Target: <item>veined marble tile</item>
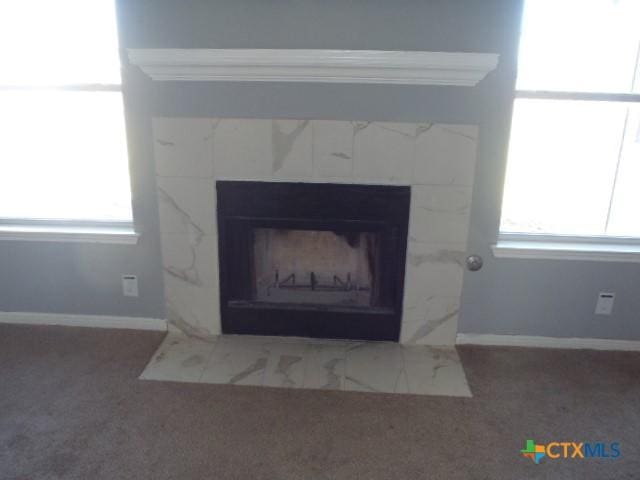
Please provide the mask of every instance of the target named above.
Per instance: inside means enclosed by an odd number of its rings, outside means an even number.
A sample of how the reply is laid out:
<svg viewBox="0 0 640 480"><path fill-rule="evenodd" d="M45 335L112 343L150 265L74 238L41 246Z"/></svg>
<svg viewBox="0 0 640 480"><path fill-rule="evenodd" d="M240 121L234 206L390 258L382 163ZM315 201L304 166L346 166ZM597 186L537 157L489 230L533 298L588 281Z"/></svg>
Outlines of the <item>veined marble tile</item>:
<svg viewBox="0 0 640 480"><path fill-rule="evenodd" d="M466 380L462 364L454 347L417 347L407 346L402 349L404 357L409 389L409 393L416 394L440 395L451 396L468 397L472 396Z"/></svg>
<svg viewBox="0 0 640 480"><path fill-rule="evenodd" d="M307 120L253 119L222 119L216 129L214 141L214 172L218 178L245 179L297 179L310 178L312 174L311 141L311 122Z"/></svg>
<svg viewBox="0 0 640 480"><path fill-rule="evenodd" d="M401 343L411 345L431 345L442 346L455 344L460 304L459 296L444 297L440 296L429 296L422 294L411 297L417 303L411 304L405 303L403 310L403 318L401 334Z"/></svg>
<svg viewBox="0 0 640 480"><path fill-rule="evenodd" d="M344 389L351 391L393 393L408 393L408 386L401 346L397 344L378 342L364 342L348 349L345 358L345 376Z"/></svg>
<svg viewBox="0 0 640 480"><path fill-rule="evenodd" d="M306 367L308 359L307 351L309 346L304 340L298 339L271 339L263 344L269 353L263 385L266 386L277 387L298 388L303 386Z"/></svg>
<svg viewBox="0 0 640 480"><path fill-rule="evenodd" d="M402 322L402 342L436 344L449 340L453 343L458 315L452 315L452 301L460 295L467 238L478 129L473 125L312 120L154 118L153 123L162 247L168 314L173 324L194 335L209 336L220 332L217 279L215 179L318 181L406 184L413 184L405 292L405 312ZM326 373L323 362L318 365L318 378L314 385L322 386Z"/></svg>
<svg viewBox="0 0 640 480"><path fill-rule="evenodd" d="M139 378L146 380L157 380L191 382L199 382L205 367L214 349L215 341L208 341L179 334L170 333L165 338Z"/></svg>
<svg viewBox="0 0 640 480"><path fill-rule="evenodd" d="M272 153L272 173L275 178L298 180L312 177L312 129L310 120L271 120L272 135Z"/></svg>
<svg viewBox="0 0 640 480"><path fill-rule="evenodd" d="M349 179L353 177L354 126L353 122L325 121L312 121L312 137L313 159L314 177L324 179Z"/></svg>
<svg viewBox="0 0 640 480"><path fill-rule="evenodd" d="M412 241L435 243L467 243L470 207L471 203L471 187L431 186L415 186L411 188L411 199L409 237Z"/></svg>
<svg viewBox="0 0 640 480"><path fill-rule="evenodd" d="M466 253L464 245L449 244L441 245L424 244L410 241L407 248L407 259L405 279L405 305L417 305L420 297L441 296L459 296L462 286Z"/></svg>
<svg viewBox="0 0 640 480"><path fill-rule="evenodd" d="M361 342L279 337L263 337L236 335L214 337L212 343L170 332L139 378L161 380L225 384L354 391L434 395L471 396L457 352L451 347L441 348L423 346L411 347L385 342Z"/></svg>
<svg viewBox="0 0 640 480"><path fill-rule="evenodd" d="M167 317L169 323L188 335L205 338L209 338L220 333L220 323L219 290L215 288L197 286L175 277L165 272L164 276Z"/></svg>
<svg viewBox="0 0 640 480"><path fill-rule="evenodd" d="M158 199L160 223L160 232L168 233L215 234L216 230L215 220L216 216L216 208L215 187L213 179L163 177L157 177Z"/></svg>
<svg viewBox="0 0 640 480"><path fill-rule="evenodd" d="M156 173L160 176L187 177L213 177L213 137L217 119L203 118L161 118L155 117L153 121L153 132Z"/></svg>
<svg viewBox="0 0 640 480"><path fill-rule="evenodd" d="M217 237L213 235L206 235L195 232L189 233L161 233L161 240L163 268L165 274L195 286L214 288L218 288L218 266Z"/></svg>
<svg viewBox="0 0 640 480"><path fill-rule="evenodd" d="M416 142L414 181L417 184L472 186L474 179L478 130L477 126L471 125L453 125L435 124L429 131L419 137Z"/></svg>
<svg viewBox="0 0 640 480"><path fill-rule="evenodd" d="M219 339L201 378L201 382L240 385L263 385L267 365L270 353L268 348L266 348L264 339L232 335L233 336L223 336Z"/></svg>
<svg viewBox="0 0 640 480"><path fill-rule="evenodd" d="M214 140L214 151L213 155L215 176L219 178L236 179L262 179L270 177L272 170L272 135L271 120L255 119L220 119L216 129Z"/></svg>
<svg viewBox="0 0 640 480"><path fill-rule="evenodd" d="M304 380L304 388L316 389L339 390L344 389L345 363L345 359L346 351L355 345L355 342L341 341L310 341L307 353L307 359Z"/></svg>
<svg viewBox="0 0 640 480"><path fill-rule="evenodd" d="M363 181L382 181L394 183L411 183L414 169L413 165L416 139L420 134L421 126L416 124L373 122L354 122L354 178Z"/></svg>

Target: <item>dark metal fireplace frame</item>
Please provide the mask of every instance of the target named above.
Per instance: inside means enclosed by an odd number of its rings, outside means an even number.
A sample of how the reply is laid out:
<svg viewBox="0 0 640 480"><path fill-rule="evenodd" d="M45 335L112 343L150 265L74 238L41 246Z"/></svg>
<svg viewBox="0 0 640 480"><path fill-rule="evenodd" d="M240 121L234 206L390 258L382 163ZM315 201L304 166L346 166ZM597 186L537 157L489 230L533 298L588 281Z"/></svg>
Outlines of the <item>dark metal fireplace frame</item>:
<svg viewBox="0 0 640 480"><path fill-rule="evenodd" d="M359 185L235 181L217 181L217 202L222 332L229 334L281 335L313 337L398 341L401 320L410 196L410 188L401 186ZM380 249L380 297L378 306L368 307L275 303L252 300L252 233L254 228L275 228L305 230L322 230L340 232L379 232L381 240Z"/></svg>

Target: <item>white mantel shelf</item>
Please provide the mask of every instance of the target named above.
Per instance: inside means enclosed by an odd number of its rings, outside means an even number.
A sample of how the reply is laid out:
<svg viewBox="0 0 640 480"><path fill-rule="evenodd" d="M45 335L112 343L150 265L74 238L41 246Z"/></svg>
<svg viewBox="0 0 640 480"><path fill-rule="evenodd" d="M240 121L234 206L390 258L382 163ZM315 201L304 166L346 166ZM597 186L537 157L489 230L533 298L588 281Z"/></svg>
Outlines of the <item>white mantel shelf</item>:
<svg viewBox="0 0 640 480"><path fill-rule="evenodd" d="M247 82L295 82L426 85L474 86L498 65L499 54L488 53L350 50L257 49L129 49L128 54L130 62L156 81L224 81Z"/></svg>

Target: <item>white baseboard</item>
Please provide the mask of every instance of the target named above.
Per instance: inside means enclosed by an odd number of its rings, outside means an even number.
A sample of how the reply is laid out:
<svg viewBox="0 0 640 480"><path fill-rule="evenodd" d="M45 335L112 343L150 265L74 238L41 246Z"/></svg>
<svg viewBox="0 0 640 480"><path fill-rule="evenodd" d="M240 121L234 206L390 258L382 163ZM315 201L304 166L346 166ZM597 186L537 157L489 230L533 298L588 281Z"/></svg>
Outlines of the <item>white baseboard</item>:
<svg viewBox="0 0 640 480"><path fill-rule="evenodd" d="M106 328L111 329L127 329L161 331L167 331L167 322L163 319L140 317L126 317L91 315L61 314L18 312L0 312L0 324L46 325L81 327Z"/></svg>
<svg viewBox="0 0 640 480"><path fill-rule="evenodd" d="M614 351L640 351L640 341L607 339L587 338L565 338L534 336L508 335L478 334L458 333L456 339L456 345L512 346L517 347L571 349L607 350Z"/></svg>

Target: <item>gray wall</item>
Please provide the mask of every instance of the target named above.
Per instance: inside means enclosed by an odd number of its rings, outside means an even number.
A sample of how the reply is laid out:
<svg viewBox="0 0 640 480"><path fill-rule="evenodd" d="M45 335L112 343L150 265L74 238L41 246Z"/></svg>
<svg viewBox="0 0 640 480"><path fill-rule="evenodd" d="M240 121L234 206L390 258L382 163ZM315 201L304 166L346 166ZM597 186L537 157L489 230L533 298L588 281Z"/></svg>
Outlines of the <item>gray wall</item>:
<svg viewBox="0 0 640 480"><path fill-rule="evenodd" d="M496 239L515 71L521 0L118 0L122 47L139 48L320 48L498 52L501 56L499 67L476 88L349 85L192 83L152 83L131 66L124 69L132 151L132 170L137 220L146 230L138 247L0 243L3 276L0 280L0 310L9 310L159 316L163 310L161 278L150 138L151 115L351 119L469 123L480 124L479 155L471 223L470 250L484 256L487 264L481 272L466 275L460 328L462 332L625 338L640 338L640 322L635 322L640 302L632 293L640 283L640 270L635 265L577 262L560 262L493 259L489 247ZM598 319L591 315L598 290L614 290L618 295L614 316ZM127 301L120 295L119 274L136 273L140 276L141 298Z"/></svg>
<svg viewBox="0 0 640 480"><path fill-rule="evenodd" d="M0 241L0 311L14 311L127 316L164 318L164 307L154 172L148 139L151 133L150 117L144 95L139 95L141 84L128 81L127 101L127 121L131 162L131 174L134 215L142 235L137 245ZM121 296L121 274L136 274L139 278L140 297L134 298Z"/></svg>

